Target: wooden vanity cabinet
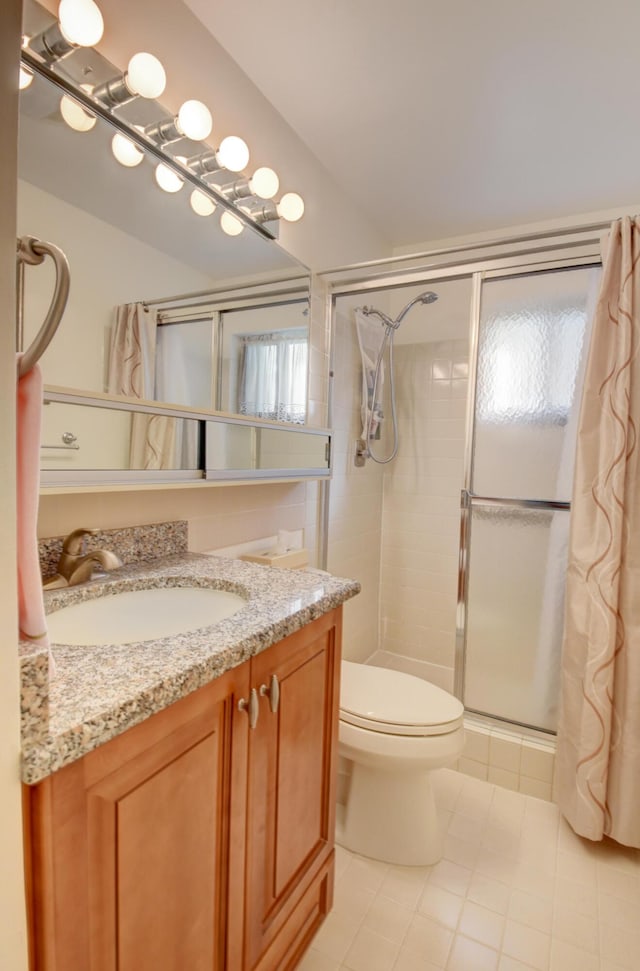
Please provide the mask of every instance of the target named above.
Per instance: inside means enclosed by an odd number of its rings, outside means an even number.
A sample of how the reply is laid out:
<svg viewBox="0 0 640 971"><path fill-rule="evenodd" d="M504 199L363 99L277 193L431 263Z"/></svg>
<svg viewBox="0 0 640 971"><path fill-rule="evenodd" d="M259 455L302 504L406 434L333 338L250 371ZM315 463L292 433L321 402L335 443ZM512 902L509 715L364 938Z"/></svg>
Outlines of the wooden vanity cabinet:
<svg viewBox="0 0 640 971"><path fill-rule="evenodd" d="M339 692L339 625L335 616L327 615L252 659L252 684L262 691L259 721L249 735L246 850L245 927L245 968L258 971L283 970L296 965L288 961L298 958L332 904L333 882L333 846L335 823L335 794Z"/></svg>
<svg viewBox="0 0 640 971"><path fill-rule="evenodd" d="M331 905L341 611L340 607L39 783L25 789L25 834L32 971L285 971L293 968ZM251 728L248 701L255 690L258 718Z"/></svg>

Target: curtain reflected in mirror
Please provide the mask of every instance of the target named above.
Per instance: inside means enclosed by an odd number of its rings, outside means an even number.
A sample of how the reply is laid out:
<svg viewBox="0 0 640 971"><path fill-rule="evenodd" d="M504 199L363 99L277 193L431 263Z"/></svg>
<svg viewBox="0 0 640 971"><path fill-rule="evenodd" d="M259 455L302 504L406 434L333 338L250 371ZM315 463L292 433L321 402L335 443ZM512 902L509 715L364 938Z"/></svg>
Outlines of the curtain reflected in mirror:
<svg viewBox="0 0 640 971"><path fill-rule="evenodd" d="M183 353L172 359L170 341L158 342L157 313L139 303L121 305L117 308L108 362L107 389L109 393L148 400L181 400L171 397L173 393L184 394L189 385L188 370ZM172 417L142 413L132 414L128 469L163 470L198 467L198 423Z"/></svg>

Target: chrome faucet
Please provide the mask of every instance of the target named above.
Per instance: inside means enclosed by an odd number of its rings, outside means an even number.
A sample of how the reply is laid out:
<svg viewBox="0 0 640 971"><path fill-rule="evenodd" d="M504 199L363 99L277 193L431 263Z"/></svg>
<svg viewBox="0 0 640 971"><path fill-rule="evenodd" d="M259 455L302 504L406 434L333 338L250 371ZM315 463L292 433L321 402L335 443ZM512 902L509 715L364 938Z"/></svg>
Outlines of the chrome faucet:
<svg viewBox="0 0 640 971"><path fill-rule="evenodd" d="M86 535L94 535L100 531L96 529L77 528L65 538L57 569L58 577L63 578L69 586L85 582L91 579L97 566L107 572L121 567L122 563L119 557L114 553L105 549L100 549L84 552Z"/></svg>

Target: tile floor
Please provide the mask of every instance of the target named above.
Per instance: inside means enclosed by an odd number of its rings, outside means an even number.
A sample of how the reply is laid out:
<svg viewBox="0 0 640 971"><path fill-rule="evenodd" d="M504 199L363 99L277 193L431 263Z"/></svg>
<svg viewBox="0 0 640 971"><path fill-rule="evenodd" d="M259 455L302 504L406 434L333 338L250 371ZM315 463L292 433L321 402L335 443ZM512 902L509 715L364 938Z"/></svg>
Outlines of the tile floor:
<svg viewBox="0 0 640 971"><path fill-rule="evenodd" d="M443 769L437 777L437 796L447 830L443 860L431 868L398 867L372 861L337 848L335 906L301 963L300 971L559 971L640 971L640 851L626 849L610 841L596 845L575 836L554 804Z"/></svg>

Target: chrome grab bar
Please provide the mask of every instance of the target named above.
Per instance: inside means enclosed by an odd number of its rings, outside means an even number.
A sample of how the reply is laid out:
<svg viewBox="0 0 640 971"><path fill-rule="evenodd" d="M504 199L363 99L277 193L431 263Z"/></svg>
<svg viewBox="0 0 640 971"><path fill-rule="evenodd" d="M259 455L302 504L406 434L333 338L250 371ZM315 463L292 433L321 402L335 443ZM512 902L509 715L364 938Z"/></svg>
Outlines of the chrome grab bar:
<svg viewBox="0 0 640 971"><path fill-rule="evenodd" d="M54 263L56 273L55 290L45 320L29 348L21 356L18 367L18 373L20 377L29 372L46 350L58 327L66 306L69 289L69 266L66 256L60 248L53 244L28 236L22 236L17 243L17 259L24 264L35 265L41 264L47 255L51 257Z"/></svg>

